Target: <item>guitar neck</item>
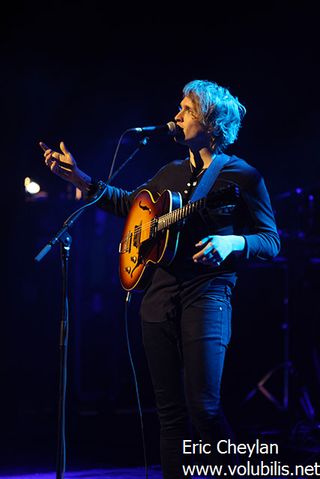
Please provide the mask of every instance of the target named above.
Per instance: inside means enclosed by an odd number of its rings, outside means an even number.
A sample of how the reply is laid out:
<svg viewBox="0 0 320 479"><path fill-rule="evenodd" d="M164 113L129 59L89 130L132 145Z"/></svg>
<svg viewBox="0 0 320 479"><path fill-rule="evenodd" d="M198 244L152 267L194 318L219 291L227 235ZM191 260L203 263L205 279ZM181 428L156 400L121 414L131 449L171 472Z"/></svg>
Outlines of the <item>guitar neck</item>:
<svg viewBox="0 0 320 479"><path fill-rule="evenodd" d="M184 219L191 214L197 210L202 208L205 206L206 198L202 198L194 202L189 203L180 208L174 210L159 217L157 221L157 230L160 231Z"/></svg>

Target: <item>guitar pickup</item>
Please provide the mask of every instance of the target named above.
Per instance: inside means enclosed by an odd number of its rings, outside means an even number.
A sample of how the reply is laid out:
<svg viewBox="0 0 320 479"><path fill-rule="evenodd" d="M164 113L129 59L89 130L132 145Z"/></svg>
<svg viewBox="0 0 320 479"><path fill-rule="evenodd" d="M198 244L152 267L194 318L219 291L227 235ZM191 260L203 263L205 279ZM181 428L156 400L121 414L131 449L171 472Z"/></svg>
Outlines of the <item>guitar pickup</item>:
<svg viewBox="0 0 320 479"><path fill-rule="evenodd" d="M119 251L118 249L119 254L129 253L131 252L132 240L132 236L133 236L131 232L129 232L125 238L119 243Z"/></svg>
<svg viewBox="0 0 320 479"><path fill-rule="evenodd" d="M150 239L155 238L158 231L158 218L155 217L151 224L150 231Z"/></svg>
<svg viewBox="0 0 320 479"><path fill-rule="evenodd" d="M141 236L142 220L139 225L135 225L134 230L134 237L133 244L135 248L139 248L141 241Z"/></svg>

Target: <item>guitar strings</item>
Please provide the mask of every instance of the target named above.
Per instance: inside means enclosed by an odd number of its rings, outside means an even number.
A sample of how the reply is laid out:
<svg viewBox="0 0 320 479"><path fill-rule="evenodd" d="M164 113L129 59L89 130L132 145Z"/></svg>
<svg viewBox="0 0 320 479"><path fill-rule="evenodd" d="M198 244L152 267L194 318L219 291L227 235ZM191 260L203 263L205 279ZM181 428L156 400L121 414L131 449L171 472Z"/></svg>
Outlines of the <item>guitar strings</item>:
<svg viewBox="0 0 320 479"><path fill-rule="evenodd" d="M193 211L190 211L196 209L200 206L200 208L204 202L205 204L206 198L201 198L193 203L188 203L182 207L174 210L161 216L160 219L165 226L163 227L170 226L170 222L171 218L177 220L176 216L181 216L178 221L182 220L185 214L189 214ZM150 231L156 221L160 222L153 217L152 220L148 221L142 225L136 225L136 232L141 234L147 231ZM128 240L134 233L130 232L123 239L120 244L127 242ZM230 189L230 187L220 189L219 193L225 193L225 189L226 190ZM219 196L218 192L216 192L216 196ZM166 224L167 220L169 223Z"/></svg>
<svg viewBox="0 0 320 479"><path fill-rule="evenodd" d="M206 198L199 198L201 199L195 201L191 203L188 203L185 205L161 216L160 219L164 221L164 222L180 213L181 211L181 214L188 214L192 211L190 211L202 206L206 201ZM142 226L137 226L137 228L139 232L143 232L151 227L155 220L154 217L151 221L147 222ZM229 185L228 187L222 188L221 187L220 191L216 192L215 196L218 197L226 193L225 192L225 191L230 189Z"/></svg>
<svg viewBox="0 0 320 479"><path fill-rule="evenodd" d="M200 206L204 201L204 199L201 199L196 202L188 204L182 207L165 214L160 217L157 221L159 222L159 219L164 222L164 223L172 218L177 219L173 217L177 216L182 215L187 213L188 214L193 210ZM156 221L154 217L152 220L145 222L142 226L138 225L136 229L140 232L147 230L153 226L153 223ZM178 219L183 219L182 217Z"/></svg>
<svg viewBox="0 0 320 479"><path fill-rule="evenodd" d="M147 231L151 231L151 230L157 220L158 224L160 219L164 227L170 226L170 222L172 218L176 221L182 220L186 215L192 212L200 206L200 207L206 202L206 198L201 198L193 202L185 205L161 216L161 217L157 219L153 218L142 225L136 225L134 233L130 231L125 237L121 240L120 245L126 244L133 235L137 233L141 235L142 234ZM230 190L230 185L219 190L221 191L216 192L216 196L218 197L227 190ZM178 219L177 216L181 216ZM166 224L167 220L169 223ZM234 187L234 185L231 186Z"/></svg>
<svg viewBox="0 0 320 479"><path fill-rule="evenodd" d="M185 213L189 214L193 210L204 202L204 199L201 199L196 202L188 204L182 207L165 214L160 217L161 221L164 223L164 227L168 226L171 224L166 225L166 221L170 220L172 217L176 220L175 216L181 216L178 221L182 220ZM140 234L150 230L156 221L159 223L159 219L157 220L154 217L152 220L148 221L142 225L137 225L136 231ZM127 243L128 239L135 233L129 232L120 244Z"/></svg>
<svg viewBox="0 0 320 479"><path fill-rule="evenodd" d="M200 207L206 202L206 198L202 198L192 203L189 203L180 208L177 209L163 215L159 218L162 220L164 227L170 226L170 219L172 218L176 221L182 220L186 215L192 212L200 206ZM146 231L150 231L152 227L157 220L159 224L159 219L152 218L150 221L148 221L142 225L136 225L136 229L134 233L130 231L123 239L120 243L120 245L126 244L132 235L138 233L140 235ZM167 225L166 223L169 219L169 223ZM181 216L178 219L177 216Z"/></svg>

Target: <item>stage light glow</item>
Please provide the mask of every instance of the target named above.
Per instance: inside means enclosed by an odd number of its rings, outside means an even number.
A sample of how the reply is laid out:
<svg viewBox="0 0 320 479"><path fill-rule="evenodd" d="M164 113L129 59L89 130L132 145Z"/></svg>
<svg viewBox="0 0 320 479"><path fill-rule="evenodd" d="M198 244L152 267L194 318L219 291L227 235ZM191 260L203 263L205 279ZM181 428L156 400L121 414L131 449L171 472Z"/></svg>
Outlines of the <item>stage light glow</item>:
<svg viewBox="0 0 320 479"><path fill-rule="evenodd" d="M40 185L34 181L29 177L26 177L24 180L24 184L25 190L26 192L32 195L34 195L40 192Z"/></svg>

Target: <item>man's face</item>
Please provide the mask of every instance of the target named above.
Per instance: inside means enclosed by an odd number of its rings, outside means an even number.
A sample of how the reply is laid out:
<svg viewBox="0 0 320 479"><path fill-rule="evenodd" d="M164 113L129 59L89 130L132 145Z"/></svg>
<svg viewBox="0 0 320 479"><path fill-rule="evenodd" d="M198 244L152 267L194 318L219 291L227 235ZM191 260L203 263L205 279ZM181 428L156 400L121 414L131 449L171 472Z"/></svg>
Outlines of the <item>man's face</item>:
<svg viewBox="0 0 320 479"><path fill-rule="evenodd" d="M180 104L180 109L179 113L175 116L175 120L177 124L180 129L178 134L175 137L176 141L187 146L192 149L199 149L210 145L210 140L209 136L206 132L204 127L201 123L194 104L190 97L187 96L183 98Z"/></svg>

